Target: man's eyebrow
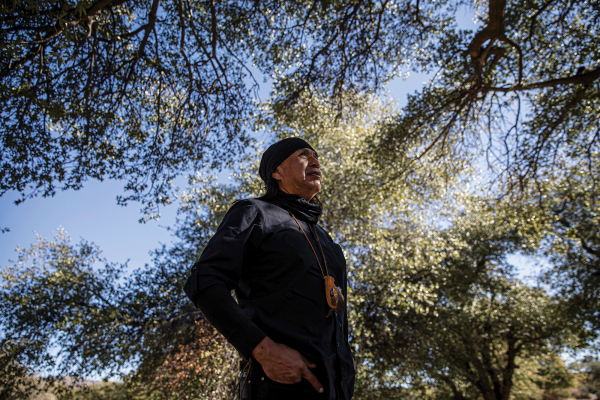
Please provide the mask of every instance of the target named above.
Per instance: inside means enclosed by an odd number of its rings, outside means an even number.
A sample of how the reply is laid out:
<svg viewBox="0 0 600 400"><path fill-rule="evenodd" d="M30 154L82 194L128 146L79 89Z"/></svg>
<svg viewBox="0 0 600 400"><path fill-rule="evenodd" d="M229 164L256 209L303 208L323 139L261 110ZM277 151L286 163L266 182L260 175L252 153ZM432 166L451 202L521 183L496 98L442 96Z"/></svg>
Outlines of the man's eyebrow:
<svg viewBox="0 0 600 400"><path fill-rule="evenodd" d="M309 151L310 151L315 155L313 156L317 158L319 157L317 152L313 150L310 149L310 148L306 148L301 150L303 151L299 154L303 154Z"/></svg>

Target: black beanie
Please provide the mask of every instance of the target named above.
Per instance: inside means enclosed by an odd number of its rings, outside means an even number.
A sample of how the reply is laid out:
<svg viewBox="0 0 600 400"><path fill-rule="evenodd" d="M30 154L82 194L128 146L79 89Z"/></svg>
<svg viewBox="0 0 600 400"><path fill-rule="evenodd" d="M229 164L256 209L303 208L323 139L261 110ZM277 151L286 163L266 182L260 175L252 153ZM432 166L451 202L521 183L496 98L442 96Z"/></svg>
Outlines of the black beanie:
<svg viewBox="0 0 600 400"><path fill-rule="evenodd" d="M284 162L289 156L299 149L308 148L314 151L314 149L304 140L300 138L287 138L273 144L263 153L259 169L259 174L261 178L265 183L270 179L272 174L280 164Z"/></svg>

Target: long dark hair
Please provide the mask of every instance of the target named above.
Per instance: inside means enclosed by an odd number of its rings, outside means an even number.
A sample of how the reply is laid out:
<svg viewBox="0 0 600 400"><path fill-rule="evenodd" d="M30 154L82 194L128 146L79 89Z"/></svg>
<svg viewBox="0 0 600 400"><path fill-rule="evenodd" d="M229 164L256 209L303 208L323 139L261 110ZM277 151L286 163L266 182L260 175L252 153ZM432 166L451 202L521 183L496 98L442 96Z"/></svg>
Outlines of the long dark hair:
<svg viewBox="0 0 600 400"><path fill-rule="evenodd" d="M271 200L276 197L279 190L279 186L275 178L271 177L265 182L266 193L257 198L260 200ZM318 204L323 209L323 204L316 194L309 202L313 204Z"/></svg>

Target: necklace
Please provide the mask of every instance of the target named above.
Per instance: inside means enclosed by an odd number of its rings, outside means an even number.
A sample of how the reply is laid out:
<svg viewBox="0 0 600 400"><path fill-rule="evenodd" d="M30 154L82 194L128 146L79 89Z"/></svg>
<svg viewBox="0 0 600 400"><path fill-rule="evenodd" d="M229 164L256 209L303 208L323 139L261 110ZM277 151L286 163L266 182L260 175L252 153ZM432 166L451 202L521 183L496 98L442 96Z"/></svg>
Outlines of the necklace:
<svg viewBox="0 0 600 400"><path fill-rule="evenodd" d="M310 246L314 254L325 281L325 292L328 305L331 309L328 315L329 317L333 311L339 309L344 299L341 288L335 285L334 277L329 276L326 260L315 225L313 224L314 233L322 255L325 267L325 272L324 272L317 254L308 237L299 222L291 211L287 210L294 219L304 235Z"/></svg>

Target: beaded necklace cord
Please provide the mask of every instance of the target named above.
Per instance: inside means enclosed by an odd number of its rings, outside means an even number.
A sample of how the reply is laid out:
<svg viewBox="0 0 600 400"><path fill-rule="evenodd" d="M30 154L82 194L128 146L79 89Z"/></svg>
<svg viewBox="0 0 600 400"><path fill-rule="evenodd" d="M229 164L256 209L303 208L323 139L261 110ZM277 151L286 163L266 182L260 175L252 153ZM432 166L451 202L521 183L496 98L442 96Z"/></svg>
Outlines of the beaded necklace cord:
<svg viewBox="0 0 600 400"><path fill-rule="evenodd" d="M324 273L316 252L305 232L299 222L291 211L287 210L294 219L298 225L304 235L310 246L316 258L321 271L324 278L329 275L326 261L322 247L316 231L316 228L313 224L313 227L315 231L315 235L324 261L326 274Z"/></svg>
<svg viewBox="0 0 600 400"><path fill-rule="evenodd" d="M308 242L314 254L325 281L325 289L327 302L332 311L339 308L344 299L341 289L342 288L336 287L335 282L333 277L329 276L326 259L324 253L315 225L313 223L313 227L315 234L323 259L325 267L325 272L324 272L315 250L312 244L301 225L292 212L288 209L289 214L292 216ZM327 315L331 315L331 311L330 313Z"/></svg>

